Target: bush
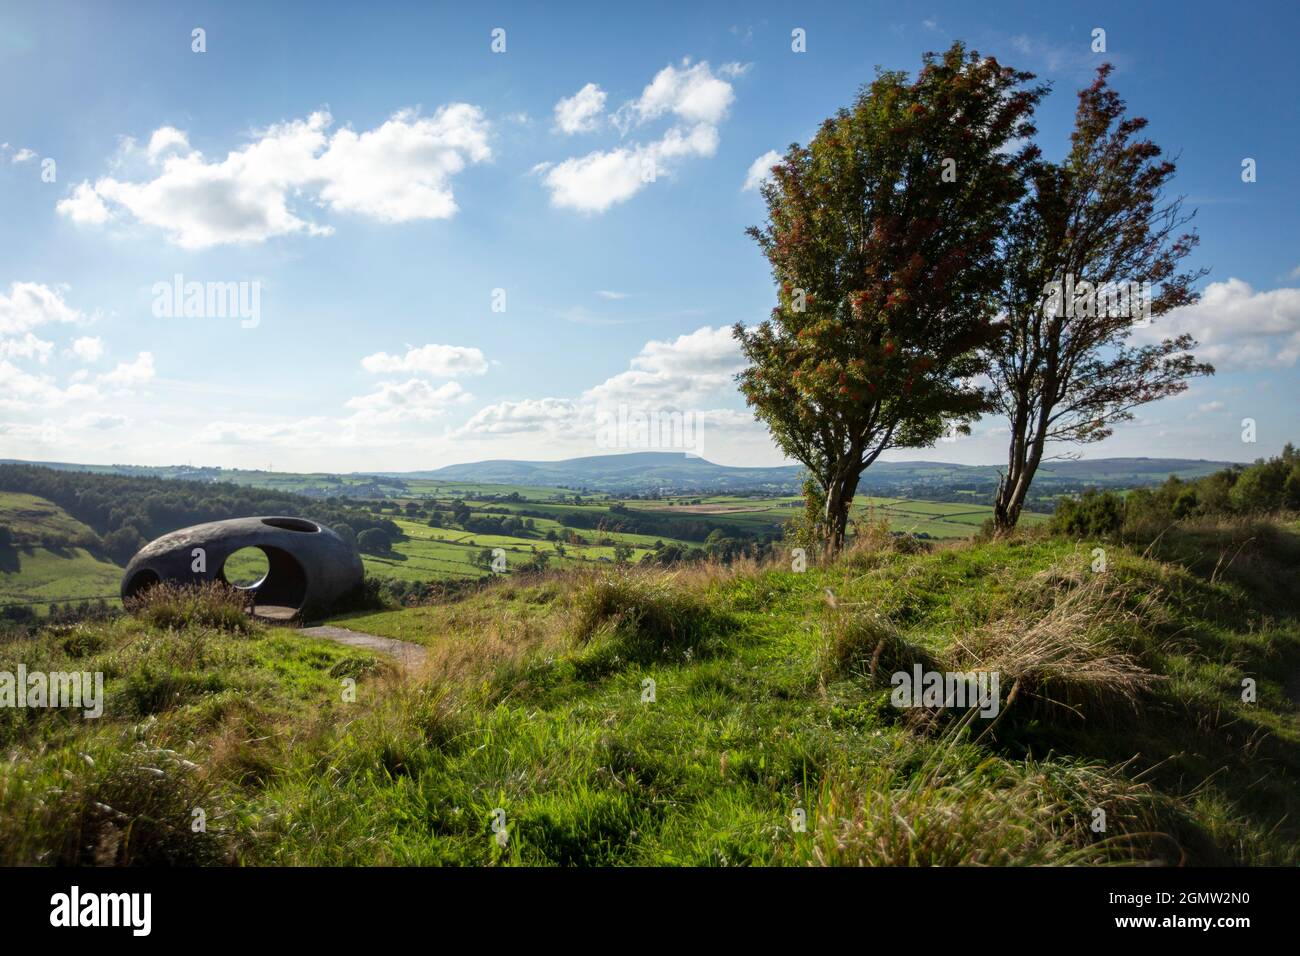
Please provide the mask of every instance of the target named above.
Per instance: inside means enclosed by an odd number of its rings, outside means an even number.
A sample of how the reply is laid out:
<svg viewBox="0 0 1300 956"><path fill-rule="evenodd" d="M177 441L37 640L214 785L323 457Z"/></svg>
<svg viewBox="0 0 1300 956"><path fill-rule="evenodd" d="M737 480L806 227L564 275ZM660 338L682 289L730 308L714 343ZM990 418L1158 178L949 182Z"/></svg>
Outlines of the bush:
<svg viewBox="0 0 1300 956"><path fill-rule="evenodd" d="M1100 493L1093 489L1088 489L1079 498L1065 497L1060 499L1050 524L1051 533L1077 538L1100 538L1117 534L1124 527L1125 513L1125 501L1121 496L1109 491Z"/></svg>
<svg viewBox="0 0 1300 956"><path fill-rule="evenodd" d="M380 555L392 553L392 544L388 536L381 530L377 528L372 528L361 532L357 537L357 546L361 552Z"/></svg>

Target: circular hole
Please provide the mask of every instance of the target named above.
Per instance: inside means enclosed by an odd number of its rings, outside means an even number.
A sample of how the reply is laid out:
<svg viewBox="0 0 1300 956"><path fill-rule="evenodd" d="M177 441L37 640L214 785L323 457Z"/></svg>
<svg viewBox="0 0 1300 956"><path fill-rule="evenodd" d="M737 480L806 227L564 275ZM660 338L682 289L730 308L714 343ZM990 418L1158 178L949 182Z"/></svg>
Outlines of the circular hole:
<svg viewBox="0 0 1300 956"><path fill-rule="evenodd" d="M154 571L145 567L133 575L126 587L125 591L128 598L137 596L160 583L160 576Z"/></svg>
<svg viewBox="0 0 1300 956"><path fill-rule="evenodd" d="M248 589L260 585L267 576L270 566L267 554L258 547L245 547L229 555L221 571L227 582L238 588Z"/></svg>
<svg viewBox="0 0 1300 956"><path fill-rule="evenodd" d="M269 526L291 531L306 533L315 533L321 529L315 524L304 519L284 517L262 518L263 523Z"/></svg>

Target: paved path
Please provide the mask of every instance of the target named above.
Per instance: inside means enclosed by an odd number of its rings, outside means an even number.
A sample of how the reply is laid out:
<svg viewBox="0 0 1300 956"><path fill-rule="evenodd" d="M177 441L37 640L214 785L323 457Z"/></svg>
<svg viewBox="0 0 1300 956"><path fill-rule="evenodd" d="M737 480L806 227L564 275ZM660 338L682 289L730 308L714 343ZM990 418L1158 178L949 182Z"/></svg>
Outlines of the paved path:
<svg viewBox="0 0 1300 956"><path fill-rule="evenodd" d="M393 656L409 667L422 663L427 655L427 649L423 646L409 642L353 631L330 624L299 629L299 633Z"/></svg>

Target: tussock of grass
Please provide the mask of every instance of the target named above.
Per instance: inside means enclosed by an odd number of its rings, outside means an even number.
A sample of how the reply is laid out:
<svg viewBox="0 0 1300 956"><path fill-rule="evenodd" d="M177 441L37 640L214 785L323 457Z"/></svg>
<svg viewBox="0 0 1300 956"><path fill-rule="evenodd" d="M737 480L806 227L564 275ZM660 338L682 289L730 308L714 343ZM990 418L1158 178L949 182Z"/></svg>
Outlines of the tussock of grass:
<svg viewBox="0 0 1300 956"><path fill-rule="evenodd" d="M929 650L904 638L890 622L878 614L869 611L832 609L827 615L826 634L818 654L818 673L823 681L856 676L887 685L891 674L901 671L911 672L914 665L920 663L925 670L937 670L941 664Z"/></svg>
<svg viewBox="0 0 1300 956"><path fill-rule="evenodd" d="M1035 716L1040 716L1045 708L1097 719L1116 720L1125 715L1139 715L1144 695L1158 679L1129 654L1118 648L1111 635L1123 631L1133 615L1109 588L1105 575L1093 575L1074 587L1058 590L1047 613L1014 613L959 640L953 648L953 670L998 671L1002 686L1008 688L1006 707L1036 703ZM1059 575L1049 573L1048 578L1059 581Z"/></svg>
<svg viewBox="0 0 1300 956"><path fill-rule="evenodd" d="M214 787L200 771L200 767L174 750L151 746L135 731L126 729L116 741L110 737L94 741L85 751L67 746L43 762L43 774L31 779L9 774L0 777L0 862L8 866L35 863L54 865L192 865L228 863L230 847L224 836L223 813ZM203 810L205 830L195 830L195 809Z"/></svg>
<svg viewBox="0 0 1300 956"><path fill-rule="evenodd" d="M218 582L206 582L195 585L183 585L164 583L149 588L127 602L128 610L150 625L162 629L181 629L191 625L197 625L235 633L250 633L259 626L245 610L245 596L236 589Z"/></svg>
<svg viewBox="0 0 1300 956"><path fill-rule="evenodd" d="M951 736L923 748L904 740L885 758L862 767L837 766L823 779L812 814L810 860L820 865L910 866L1096 864L1152 859L1177 848L1160 836L1160 799L1147 786L1129 781L1120 769L1073 761L1010 763L989 758L978 749ZM1105 812L1105 833L1093 832L1094 810Z"/></svg>
<svg viewBox="0 0 1300 956"><path fill-rule="evenodd" d="M624 571L605 574L587 579L578 588L573 596L574 637L582 645L604 638L626 659L641 662L679 656L689 651L695 656L705 655L715 650L720 638L733 624L726 615L716 610L696 593L681 586L676 573Z"/></svg>

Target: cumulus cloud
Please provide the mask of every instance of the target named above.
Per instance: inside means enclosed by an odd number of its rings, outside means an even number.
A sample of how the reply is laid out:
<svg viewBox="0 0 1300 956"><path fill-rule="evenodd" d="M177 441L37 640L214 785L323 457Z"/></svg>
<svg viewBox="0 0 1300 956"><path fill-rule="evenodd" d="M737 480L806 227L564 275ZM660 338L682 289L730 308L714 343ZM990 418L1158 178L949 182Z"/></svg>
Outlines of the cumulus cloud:
<svg viewBox="0 0 1300 956"><path fill-rule="evenodd" d="M776 150L770 150L756 158L749 168L741 191L757 191L763 183L771 178L771 168L781 161L781 156Z"/></svg>
<svg viewBox="0 0 1300 956"><path fill-rule="evenodd" d="M125 181L109 176L76 185L71 196L57 204L57 212L80 224L102 222L119 209L143 224L161 229L172 243L185 248L200 249L223 244L254 243L289 234L328 235L333 228L304 218L303 203L311 199L333 211L360 215L390 223L452 217L457 209L450 182L466 165L490 159L489 125L479 107L457 102L440 108L429 118L410 110L399 110L377 128L359 133L345 127L329 133L334 118L324 110L256 132L251 143L228 153L224 159L211 161L190 146L186 133L169 126L154 131L143 154L148 168L140 181ZM127 144L128 159L139 151Z"/></svg>
<svg viewBox="0 0 1300 956"><path fill-rule="evenodd" d="M0 336L22 333L42 325L52 323L74 323L86 320L84 314L66 303L60 290L39 283L29 282L12 282L7 296L0 291Z"/></svg>
<svg viewBox="0 0 1300 956"><path fill-rule="evenodd" d="M154 131L151 136L146 150L149 160L156 160L164 153L171 149L178 149L184 152L189 152L190 148L187 133L170 126L164 126Z"/></svg>
<svg viewBox="0 0 1300 956"><path fill-rule="evenodd" d="M39 338L29 331L20 338L0 338L0 357L9 358L35 359L43 365L47 362L54 347L53 343Z"/></svg>
<svg viewBox="0 0 1300 956"><path fill-rule="evenodd" d="M405 382L381 382L371 394L350 398L345 405L355 412L349 421L354 424L392 424L416 421L427 421L445 416L454 405L469 401L473 397L456 382L449 382L436 387L421 379L413 378Z"/></svg>
<svg viewBox="0 0 1300 956"><path fill-rule="evenodd" d="M108 207L88 182L82 182L74 187L71 196L56 203L56 211L61 215L80 225L95 225L104 223L111 215Z"/></svg>
<svg viewBox="0 0 1300 956"><path fill-rule="evenodd" d="M599 120L604 111L606 94L596 83L587 83L574 96L560 99L554 107L556 129L569 135L593 131L599 124Z"/></svg>
<svg viewBox="0 0 1300 956"><path fill-rule="evenodd" d="M1188 332L1200 343L1194 354L1222 371L1286 367L1294 366L1300 356L1300 288L1280 288L1268 291L1256 291L1245 281L1233 277L1223 282L1209 283L1197 304L1176 309L1156 320L1151 327L1134 331L1137 341L1152 341Z"/></svg>
<svg viewBox="0 0 1300 956"><path fill-rule="evenodd" d="M5 359L0 358L0 409L27 411L35 409L57 407L76 400L90 400L100 397L94 386L79 383L73 384L65 389L59 387L51 377L44 375L35 375L20 369Z"/></svg>
<svg viewBox="0 0 1300 956"><path fill-rule="evenodd" d="M555 436L565 433L572 433L580 409L572 400L557 398L543 398L518 401L503 401L483 408L473 415L455 434L459 437L545 433Z"/></svg>
<svg viewBox="0 0 1300 956"><path fill-rule="evenodd" d="M707 60L690 67L689 60L683 60L680 67L670 64L662 69L644 89L640 97L620 108L616 120L623 128L647 122L669 113L687 122L715 125L721 122L734 99L732 85L712 72ZM719 70L719 74L738 75L735 64L726 64Z"/></svg>
<svg viewBox="0 0 1300 956"><path fill-rule="evenodd" d="M362 368L373 373L391 373L395 372L422 373L445 378L485 374L488 364L481 350L477 348L434 344L428 344L418 348L409 348L404 355L394 355L384 352L379 352L361 359Z"/></svg>
<svg viewBox="0 0 1300 956"><path fill-rule="evenodd" d="M24 163L36 159L38 155L36 152L28 148L19 148L11 159L11 163L15 164Z"/></svg>
<svg viewBox="0 0 1300 956"><path fill-rule="evenodd" d="M95 363L104 355L104 345L102 339L98 337L79 337L71 343L70 350L73 356L85 363Z"/></svg>
<svg viewBox="0 0 1300 956"><path fill-rule="evenodd" d="M147 384L155 378L154 358L151 352L139 352L135 361L120 363L111 371L99 376L98 383L114 389L128 391Z"/></svg>
<svg viewBox="0 0 1300 956"><path fill-rule="evenodd" d="M604 212L612 206L626 201L661 175L671 175L682 160L714 156L719 143L718 126L725 117L735 96L732 86L722 75L738 76L744 70L736 64L727 64L714 73L706 61L693 65L685 59L680 66L670 64L659 72L638 98L627 103L614 114L614 123L625 135L634 128L669 115L675 122L656 140L590 152L586 156L568 158L556 164L541 164L534 170L541 174L554 206L590 214Z"/></svg>
<svg viewBox="0 0 1300 956"><path fill-rule="evenodd" d="M744 358L730 328L705 326L691 333L682 335L671 341L650 340L631 361L629 369L615 375L584 393L584 399L600 406L626 404L658 408L682 408L706 403L733 389L733 377L744 365Z"/></svg>

